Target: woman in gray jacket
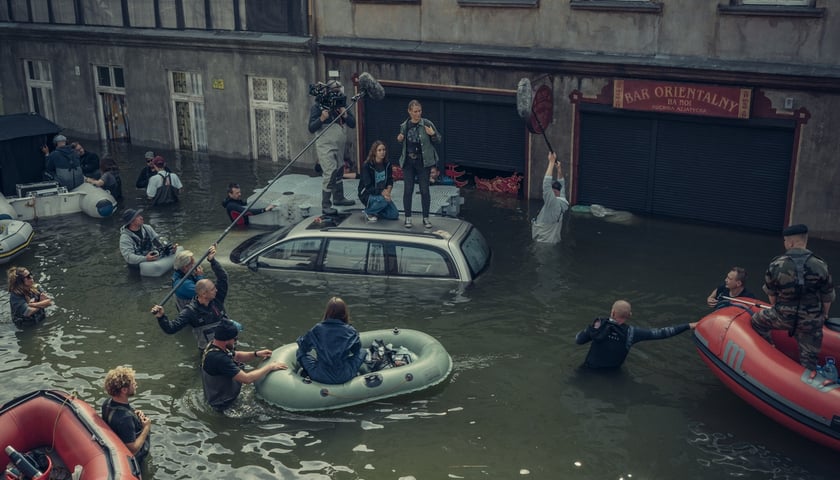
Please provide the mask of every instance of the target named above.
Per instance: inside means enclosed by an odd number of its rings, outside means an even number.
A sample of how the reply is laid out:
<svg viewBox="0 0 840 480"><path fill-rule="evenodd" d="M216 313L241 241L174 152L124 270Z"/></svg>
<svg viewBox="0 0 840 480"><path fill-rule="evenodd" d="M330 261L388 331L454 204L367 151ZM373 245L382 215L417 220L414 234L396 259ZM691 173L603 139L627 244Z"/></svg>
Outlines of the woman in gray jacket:
<svg viewBox="0 0 840 480"><path fill-rule="evenodd" d="M442 136L431 121L422 117L422 107L419 101L411 100L408 105L409 118L400 125L400 131L396 140L402 144L402 152L399 162L403 171L405 186L403 196L403 200L405 216L404 228L412 228L412 201L414 190L415 175L420 187L422 215L424 229L431 229L432 225L429 219L429 214L431 197L429 188L431 169L439 163L438 154L432 143L442 143Z"/></svg>

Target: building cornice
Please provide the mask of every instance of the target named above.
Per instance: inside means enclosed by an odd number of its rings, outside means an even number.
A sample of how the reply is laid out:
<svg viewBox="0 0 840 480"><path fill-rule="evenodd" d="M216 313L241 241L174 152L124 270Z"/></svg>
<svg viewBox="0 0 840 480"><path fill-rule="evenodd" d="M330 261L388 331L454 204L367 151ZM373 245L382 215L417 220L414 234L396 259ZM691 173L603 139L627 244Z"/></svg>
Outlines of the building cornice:
<svg viewBox="0 0 840 480"><path fill-rule="evenodd" d="M794 64L662 55L626 55L569 51L560 49L494 46L340 37L323 37L317 41L319 52L326 57L360 60L368 62L428 64L541 72L582 76L647 78L680 81L698 81L779 89L788 89L840 93L840 66Z"/></svg>

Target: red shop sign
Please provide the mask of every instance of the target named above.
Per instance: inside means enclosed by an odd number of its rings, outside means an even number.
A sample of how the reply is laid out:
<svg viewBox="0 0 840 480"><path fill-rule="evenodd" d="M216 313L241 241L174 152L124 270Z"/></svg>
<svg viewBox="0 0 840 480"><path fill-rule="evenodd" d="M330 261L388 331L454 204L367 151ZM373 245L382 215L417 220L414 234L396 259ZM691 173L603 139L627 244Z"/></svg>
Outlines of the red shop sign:
<svg viewBox="0 0 840 480"><path fill-rule="evenodd" d="M748 88L639 80L614 80L613 107L622 109L691 115L748 119L750 115L752 89Z"/></svg>

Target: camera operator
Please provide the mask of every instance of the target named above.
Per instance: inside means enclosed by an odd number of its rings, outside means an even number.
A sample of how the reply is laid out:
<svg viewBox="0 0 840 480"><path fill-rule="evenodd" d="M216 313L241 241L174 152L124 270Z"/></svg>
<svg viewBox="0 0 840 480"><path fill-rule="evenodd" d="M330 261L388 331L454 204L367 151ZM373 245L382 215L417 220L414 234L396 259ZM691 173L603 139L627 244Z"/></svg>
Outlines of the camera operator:
<svg viewBox="0 0 840 480"><path fill-rule="evenodd" d="M324 214L331 214L335 212L331 205L344 206L354 205L355 201L345 198L343 183L343 159L346 141L346 128L355 128L357 122L351 111L346 109L346 99L341 83L336 80L332 80L325 84L310 85L310 94L316 97L316 102L311 108L308 128L311 133L316 134L323 129L327 130L316 140L316 151L323 174L322 193L322 209ZM331 121L338 118L334 125L330 126Z"/></svg>

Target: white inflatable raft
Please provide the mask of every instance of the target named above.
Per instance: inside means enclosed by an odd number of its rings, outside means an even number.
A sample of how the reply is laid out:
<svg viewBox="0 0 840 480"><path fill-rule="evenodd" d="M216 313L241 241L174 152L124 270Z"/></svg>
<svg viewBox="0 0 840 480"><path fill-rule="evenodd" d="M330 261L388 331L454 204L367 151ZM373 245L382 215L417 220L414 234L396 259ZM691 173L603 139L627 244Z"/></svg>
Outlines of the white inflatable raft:
<svg viewBox="0 0 840 480"><path fill-rule="evenodd" d="M0 264L7 263L22 253L29 245L34 235L33 227L27 222L5 218L0 220ZM0 213L0 217L5 216Z"/></svg>
<svg viewBox="0 0 840 480"><path fill-rule="evenodd" d="M177 254L185 248L179 245L174 253L154 261L150 262L143 262L139 264L140 272L141 276L152 277L158 277L168 272L171 274L173 271L174 261Z"/></svg>
<svg viewBox="0 0 840 480"><path fill-rule="evenodd" d="M375 340L381 340L399 350L403 347L410 353L412 361L406 365L358 375L346 383L334 385L317 383L300 376L296 360L297 344L293 343L274 349L271 360L285 362L290 369L274 371L256 383L256 394L268 402L289 411L312 411L336 409L419 391L433 386L445 380L452 371L452 359L439 341L433 337L420 331L396 328L392 330L380 330L360 332L360 338L364 349Z"/></svg>
<svg viewBox="0 0 840 480"><path fill-rule="evenodd" d="M17 184L18 196L0 198L0 203L7 203L15 213L13 217L20 220L28 220L82 212L94 218L104 218L113 214L118 203L109 192L101 188L85 183L70 191L54 182L42 182L31 184Z"/></svg>

